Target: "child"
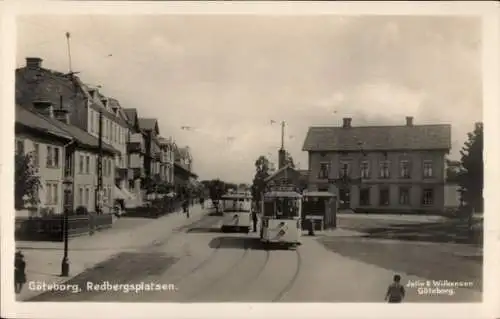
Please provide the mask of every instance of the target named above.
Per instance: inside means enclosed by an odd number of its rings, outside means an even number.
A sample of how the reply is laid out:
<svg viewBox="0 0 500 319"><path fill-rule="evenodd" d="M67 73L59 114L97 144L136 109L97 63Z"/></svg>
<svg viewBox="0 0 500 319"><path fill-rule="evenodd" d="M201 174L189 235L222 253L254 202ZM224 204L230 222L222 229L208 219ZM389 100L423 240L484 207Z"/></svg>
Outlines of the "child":
<svg viewBox="0 0 500 319"><path fill-rule="evenodd" d="M385 300L389 302L390 303L401 303L405 296L405 291L404 286L400 284L401 279L401 275L394 275L393 279L393 283L389 285L385 298Z"/></svg>

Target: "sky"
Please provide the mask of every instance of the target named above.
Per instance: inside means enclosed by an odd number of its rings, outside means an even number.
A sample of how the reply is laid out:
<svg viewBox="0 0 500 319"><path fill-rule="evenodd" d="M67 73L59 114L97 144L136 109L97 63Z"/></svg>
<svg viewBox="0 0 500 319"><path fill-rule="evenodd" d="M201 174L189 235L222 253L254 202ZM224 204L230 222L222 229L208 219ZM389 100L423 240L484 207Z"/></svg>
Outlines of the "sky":
<svg viewBox="0 0 500 319"><path fill-rule="evenodd" d="M302 152L302 146L309 126L340 125L343 117L352 117L352 126L373 125L404 125L406 116L413 116L415 124L452 124L452 148L450 157L456 160L468 133L482 117L481 32L480 20L473 18L437 16L260 16L174 15L140 16L70 15L46 16L23 16L18 18L17 67L23 67L27 56L43 58L43 67L65 72L69 69L65 32L70 32L72 68L86 84L100 85L102 94L118 99L124 108L137 108L140 117L158 118L161 136L172 136L179 146L189 145L194 159L193 166L200 179L220 178L229 182L250 183L255 172L254 162L260 154L277 163L277 152L281 143L280 121L286 121L285 146L300 168L307 169L307 153Z"/></svg>

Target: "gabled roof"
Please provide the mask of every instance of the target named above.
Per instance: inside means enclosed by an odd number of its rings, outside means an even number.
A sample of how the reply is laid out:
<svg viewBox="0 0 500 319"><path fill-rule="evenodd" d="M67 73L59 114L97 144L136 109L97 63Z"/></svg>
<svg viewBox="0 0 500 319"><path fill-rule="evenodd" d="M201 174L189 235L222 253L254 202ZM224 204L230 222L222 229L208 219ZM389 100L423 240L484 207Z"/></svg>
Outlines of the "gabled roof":
<svg viewBox="0 0 500 319"><path fill-rule="evenodd" d="M148 131L155 131L157 135L158 133L159 135L159 130L158 123L157 119L149 118L139 118L139 126L141 130Z"/></svg>
<svg viewBox="0 0 500 319"><path fill-rule="evenodd" d="M292 170L297 173L299 173L296 169L292 168L290 164L287 165L276 171L271 175L264 179L265 182L268 182L272 180L281 173L288 169Z"/></svg>
<svg viewBox="0 0 500 319"><path fill-rule="evenodd" d="M449 150L451 147L451 125L443 124L441 125L423 125L401 126L377 126L355 127L344 128L342 127L310 127L303 145L303 151L361 151L359 150L374 151L407 150Z"/></svg>
<svg viewBox="0 0 500 319"><path fill-rule="evenodd" d="M197 178L198 176L198 175L192 172L191 172L185 168L181 165L177 164L179 163L174 163L174 175L176 171L179 172L181 172L190 176L193 177Z"/></svg>
<svg viewBox="0 0 500 319"><path fill-rule="evenodd" d="M48 121L42 116L36 113L34 113L16 104L15 111L15 122L25 127L30 128L39 132L45 134L66 139L69 141L72 139L72 136L58 127L54 125Z"/></svg>
<svg viewBox="0 0 500 319"><path fill-rule="evenodd" d="M70 73L67 74L41 67L37 68L23 67L16 69L16 103L22 105L27 105L31 103L35 100L43 99L51 102L55 106L60 106L60 98L63 97L63 108L71 109L71 106L81 106L83 99L89 99L92 103L92 107L102 111L105 116L122 125L125 125L125 121L108 110L104 106L100 100L100 96L94 99L90 93L91 88L82 82L80 78L74 74Z"/></svg>
<svg viewBox="0 0 500 319"><path fill-rule="evenodd" d="M75 126L64 123L56 119L38 113L32 106L26 105L20 107L23 108L28 112L31 112L32 114L37 116L49 123L51 125L56 127L67 135L70 136L76 140L77 144L83 147L92 149L97 150L99 144L97 138L91 135L85 131ZM111 146L103 142L103 151L108 153L115 154L120 153Z"/></svg>

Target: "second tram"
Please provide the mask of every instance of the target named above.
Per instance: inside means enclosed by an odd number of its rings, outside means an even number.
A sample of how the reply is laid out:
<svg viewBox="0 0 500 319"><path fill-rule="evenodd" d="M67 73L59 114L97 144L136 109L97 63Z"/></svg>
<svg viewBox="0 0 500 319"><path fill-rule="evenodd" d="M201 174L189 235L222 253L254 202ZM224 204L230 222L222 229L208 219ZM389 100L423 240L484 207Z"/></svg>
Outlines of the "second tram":
<svg viewBox="0 0 500 319"><path fill-rule="evenodd" d="M223 210L223 221L221 231L226 232L230 230L242 231L248 233L250 229L252 222L252 198L249 194L236 193L224 195L221 199Z"/></svg>
<svg viewBox="0 0 500 319"><path fill-rule="evenodd" d="M302 207L301 194L295 191L293 187L280 187L264 194L262 204L262 220L260 237L262 242L266 244L273 243L279 243L296 246L300 244L301 232L301 213Z"/></svg>

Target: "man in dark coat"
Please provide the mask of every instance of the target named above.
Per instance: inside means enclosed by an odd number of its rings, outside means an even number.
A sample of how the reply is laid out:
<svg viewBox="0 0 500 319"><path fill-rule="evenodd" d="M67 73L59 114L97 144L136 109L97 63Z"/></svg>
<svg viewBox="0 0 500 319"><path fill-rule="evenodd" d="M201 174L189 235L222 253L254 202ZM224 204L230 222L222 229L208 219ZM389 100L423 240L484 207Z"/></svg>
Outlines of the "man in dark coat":
<svg viewBox="0 0 500 319"><path fill-rule="evenodd" d="M15 292L16 294L21 292L23 286L26 282L26 275L25 271L26 267L26 263L24 260L24 256L21 251L17 251L15 255Z"/></svg>

